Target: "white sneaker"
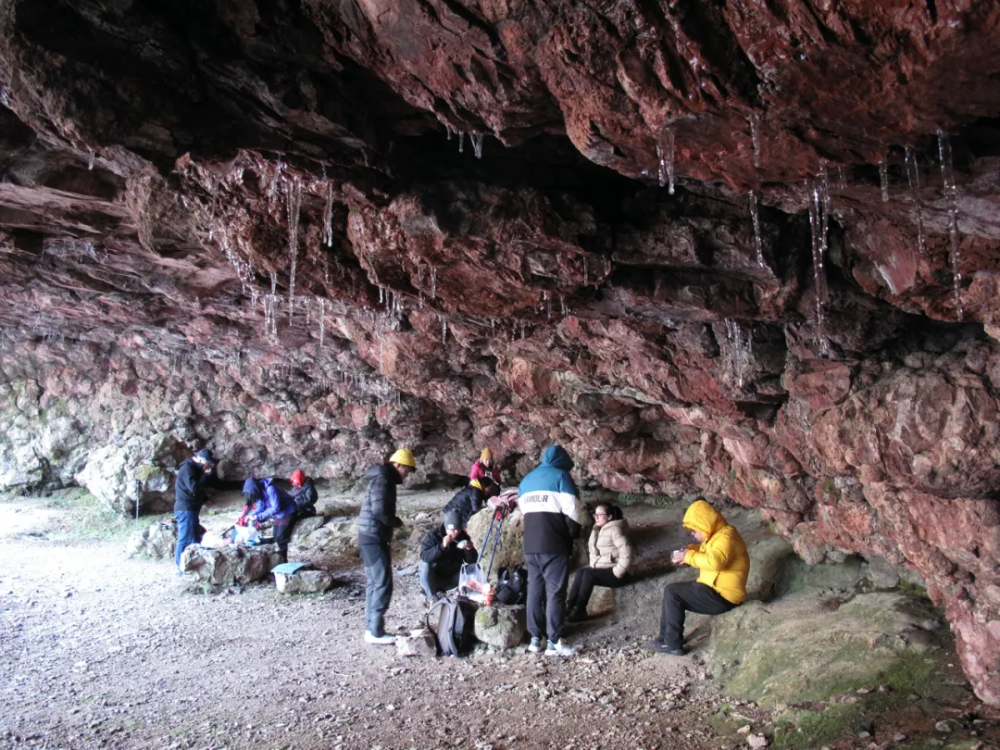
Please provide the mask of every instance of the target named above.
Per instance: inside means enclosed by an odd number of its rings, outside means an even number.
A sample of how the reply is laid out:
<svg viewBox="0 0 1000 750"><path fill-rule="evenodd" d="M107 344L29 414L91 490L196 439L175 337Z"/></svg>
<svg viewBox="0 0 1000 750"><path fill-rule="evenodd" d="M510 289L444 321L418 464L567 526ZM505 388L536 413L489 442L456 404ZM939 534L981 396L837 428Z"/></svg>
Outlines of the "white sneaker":
<svg viewBox="0 0 1000 750"><path fill-rule="evenodd" d="M561 638L557 643L550 642L545 650L545 655L550 656L561 656L568 657L575 656L577 652L576 648L569 645Z"/></svg>
<svg viewBox="0 0 1000 750"><path fill-rule="evenodd" d="M366 630L364 636L364 641L369 644L380 645L395 645L396 637L392 635L374 636L371 632Z"/></svg>
<svg viewBox="0 0 1000 750"><path fill-rule="evenodd" d="M544 640L536 637L532 637L528 650L531 653L539 653L545 649L545 644Z"/></svg>

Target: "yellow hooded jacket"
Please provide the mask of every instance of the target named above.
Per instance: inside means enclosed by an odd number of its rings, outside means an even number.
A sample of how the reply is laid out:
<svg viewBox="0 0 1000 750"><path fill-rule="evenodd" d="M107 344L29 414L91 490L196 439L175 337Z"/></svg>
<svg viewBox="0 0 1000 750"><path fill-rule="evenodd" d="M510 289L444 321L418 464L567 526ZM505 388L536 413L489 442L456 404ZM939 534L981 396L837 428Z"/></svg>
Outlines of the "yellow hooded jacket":
<svg viewBox="0 0 1000 750"><path fill-rule="evenodd" d="M697 581L711 587L730 603L739 604L745 600L750 561L745 542L735 528L729 525L721 514L705 500L698 499L687 509L682 523L686 529L700 531L706 535L708 539L699 545L690 545L683 562L701 570Z"/></svg>

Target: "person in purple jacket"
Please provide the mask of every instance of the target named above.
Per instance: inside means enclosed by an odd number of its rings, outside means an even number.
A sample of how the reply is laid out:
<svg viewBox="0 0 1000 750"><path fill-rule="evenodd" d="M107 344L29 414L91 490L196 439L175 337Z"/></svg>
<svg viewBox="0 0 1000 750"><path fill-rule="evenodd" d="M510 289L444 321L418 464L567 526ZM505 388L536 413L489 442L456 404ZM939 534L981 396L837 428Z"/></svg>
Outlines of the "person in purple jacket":
<svg viewBox="0 0 1000 750"><path fill-rule="evenodd" d="M246 517L246 523L258 526L266 520L272 520L274 541L278 548L283 562L287 560L287 550L294 522L296 506L290 495L278 486L274 485L272 478L248 480L244 487L244 495L254 498L256 502L251 512ZM250 484L252 480L256 488L256 494Z"/></svg>

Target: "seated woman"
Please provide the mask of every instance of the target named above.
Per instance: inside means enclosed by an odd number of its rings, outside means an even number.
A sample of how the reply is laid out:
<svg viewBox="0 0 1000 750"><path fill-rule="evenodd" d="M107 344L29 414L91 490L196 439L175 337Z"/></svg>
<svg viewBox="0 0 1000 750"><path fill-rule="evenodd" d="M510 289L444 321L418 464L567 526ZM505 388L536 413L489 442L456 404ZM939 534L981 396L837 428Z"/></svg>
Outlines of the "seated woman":
<svg viewBox="0 0 1000 750"><path fill-rule="evenodd" d="M590 566L576 572L567 601L567 622L576 622L586 618L588 603L595 585L616 588L623 586L631 581L628 571L632 557L632 550L628 537L628 525L619 507L611 504L601 504L595 511L595 524L589 540Z"/></svg>

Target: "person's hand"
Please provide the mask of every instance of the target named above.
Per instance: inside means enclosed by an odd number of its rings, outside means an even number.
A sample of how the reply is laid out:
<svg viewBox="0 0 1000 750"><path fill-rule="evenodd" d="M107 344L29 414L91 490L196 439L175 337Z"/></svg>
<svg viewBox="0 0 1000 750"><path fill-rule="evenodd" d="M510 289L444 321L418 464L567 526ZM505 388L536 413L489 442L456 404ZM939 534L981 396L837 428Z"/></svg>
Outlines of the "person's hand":
<svg viewBox="0 0 1000 750"><path fill-rule="evenodd" d="M684 564L684 560L686 552L683 550L677 550L672 553L672 557L671 557L673 564L678 565Z"/></svg>
<svg viewBox="0 0 1000 750"><path fill-rule="evenodd" d="M453 534L449 533L445 533L447 534L443 537L442 544L442 548L447 548L453 543L455 538Z"/></svg>
<svg viewBox="0 0 1000 750"><path fill-rule="evenodd" d="M463 550L467 549L469 545L469 541L467 540L463 540L457 543L457 547L462 550Z"/></svg>

